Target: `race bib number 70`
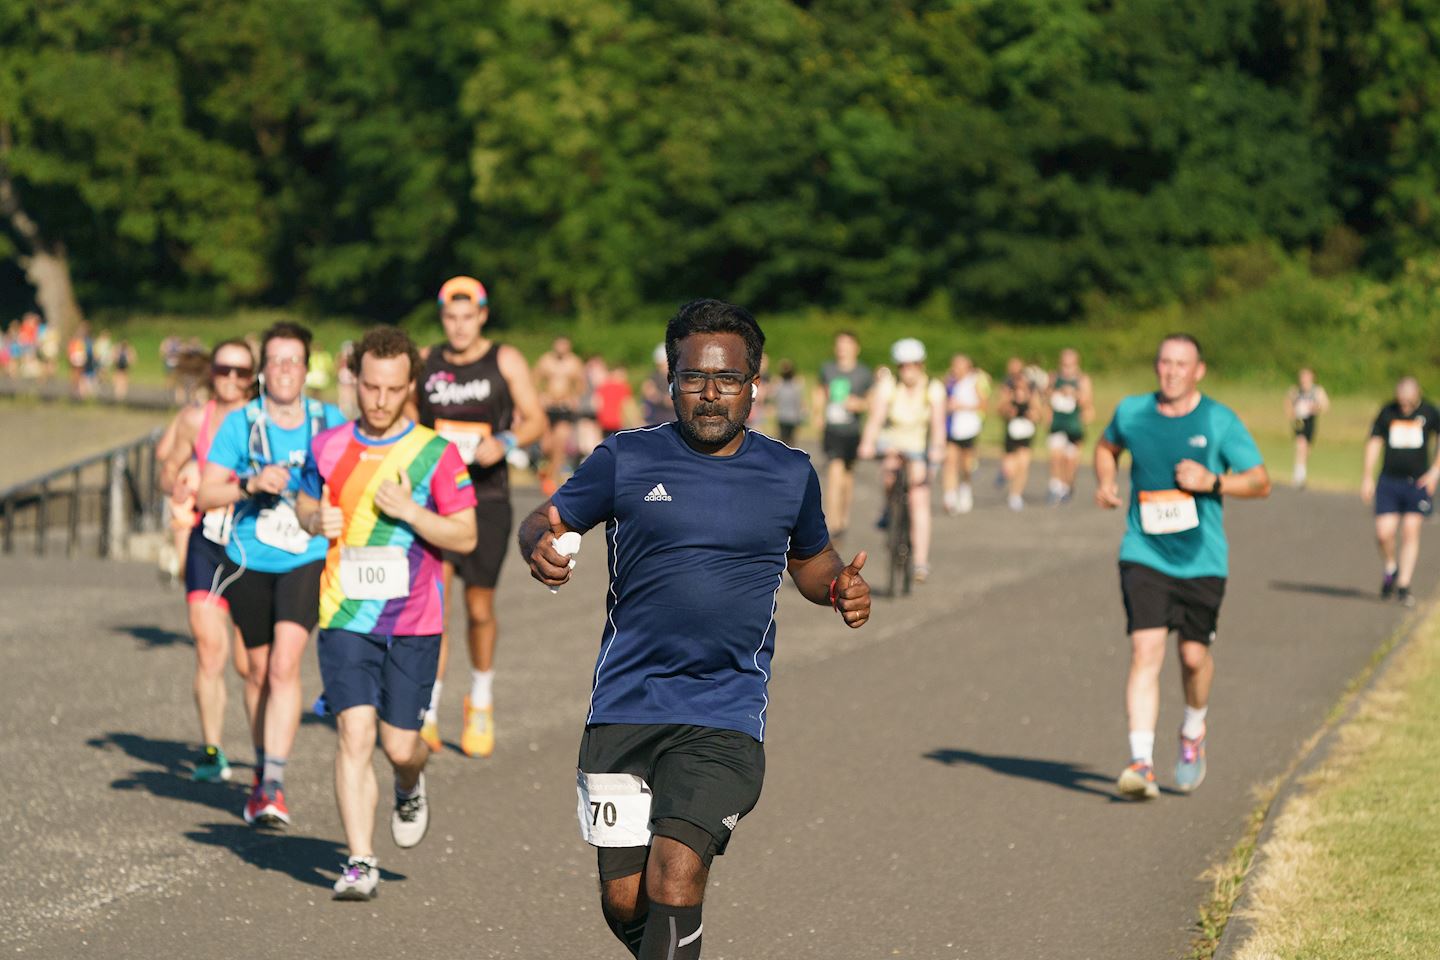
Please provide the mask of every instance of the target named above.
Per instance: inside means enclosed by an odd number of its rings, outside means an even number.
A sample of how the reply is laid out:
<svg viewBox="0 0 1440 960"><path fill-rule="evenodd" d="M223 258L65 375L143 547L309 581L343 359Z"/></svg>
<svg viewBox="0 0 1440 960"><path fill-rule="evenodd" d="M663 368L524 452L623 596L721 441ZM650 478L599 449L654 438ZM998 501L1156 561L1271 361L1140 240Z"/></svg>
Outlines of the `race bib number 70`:
<svg viewBox="0 0 1440 960"><path fill-rule="evenodd" d="M645 846L651 841L650 814L652 795L649 785L638 775L619 773L588 773L577 770L578 817L583 840L594 846L615 848Z"/></svg>
<svg viewBox="0 0 1440 960"><path fill-rule="evenodd" d="M1198 509L1193 494L1180 490L1139 491L1141 522L1143 532L1152 535L1163 535L1183 532L1199 527Z"/></svg>

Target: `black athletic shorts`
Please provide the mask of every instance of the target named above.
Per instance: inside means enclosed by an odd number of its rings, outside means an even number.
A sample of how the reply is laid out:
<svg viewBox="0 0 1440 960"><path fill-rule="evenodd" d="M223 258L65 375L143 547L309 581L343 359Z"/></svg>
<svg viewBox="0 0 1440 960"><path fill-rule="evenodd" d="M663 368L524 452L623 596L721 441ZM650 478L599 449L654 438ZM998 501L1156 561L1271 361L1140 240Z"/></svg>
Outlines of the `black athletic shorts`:
<svg viewBox="0 0 1440 960"><path fill-rule="evenodd" d="M974 448L979 439L978 435L972 437L961 439L953 437L948 437L948 443L953 445L963 450Z"/></svg>
<svg viewBox="0 0 1440 960"><path fill-rule="evenodd" d="M553 407L545 409L548 420L552 423L574 423L580 418L576 410L564 407Z"/></svg>
<svg viewBox="0 0 1440 960"><path fill-rule="evenodd" d="M1030 449L1033 443L1034 437L1027 438L1022 440L1017 440L1007 435L1004 442L1004 453L1012 453L1024 449Z"/></svg>
<svg viewBox="0 0 1440 960"><path fill-rule="evenodd" d="M847 467L852 466L858 455L860 436L859 431L845 430L838 430L827 426L823 432L822 447L828 460L843 460Z"/></svg>
<svg viewBox="0 0 1440 960"><path fill-rule="evenodd" d="M1214 639L1226 585L1226 577L1175 578L1146 565L1123 561L1119 564L1122 593L1127 615L1127 632L1163 627L1177 631L1180 639L1212 643Z"/></svg>
<svg viewBox="0 0 1440 960"><path fill-rule="evenodd" d="M231 617L241 633L246 649L267 646L272 643L275 623L282 621L296 622L309 633L318 623L318 607L320 582L325 563L323 558L284 573L268 573L247 569L228 584L223 593L230 604ZM224 571L227 580L235 574L239 567L227 559Z"/></svg>
<svg viewBox="0 0 1440 960"><path fill-rule="evenodd" d="M695 851L707 868L715 856L723 854L736 824L758 804L764 777L765 761L763 745L745 733L718 728L673 724L598 724L587 727L580 743L578 766L583 773L629 773L640 777L651 787L651 833L676 840ZM643 871L649 847L597 847L599 873L603 882Z"/></svg>
<svg viewBox="0 0 1440 960"><path fill-rule="evenodd" d="M1292 422L1292 428L1296 437L1302 437L1308 442L1313 442L1315 430L1315 417L1310 417L1297 419Z"/></svg>
<svg viewBox="0 0 1440 960"><path fill-rule="evenodd" d="M445 551L444 558L453 565L457 574L465 585L492 589L496 586L502 565L509 548L513 519L512 505L508 500L479 500L475 507L478 540L476 547L466 555Z"/></svg>

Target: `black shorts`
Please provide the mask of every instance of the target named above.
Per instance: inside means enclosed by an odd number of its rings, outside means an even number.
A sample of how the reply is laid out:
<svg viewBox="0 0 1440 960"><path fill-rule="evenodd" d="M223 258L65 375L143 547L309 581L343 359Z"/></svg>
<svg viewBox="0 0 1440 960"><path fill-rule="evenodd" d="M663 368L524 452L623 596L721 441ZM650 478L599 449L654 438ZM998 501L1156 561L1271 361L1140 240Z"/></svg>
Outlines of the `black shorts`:
<svg viewBox="0 0 1440 960"><path fill-rule="evenodd" d="M979 439L978 435L972 437L961 439L953 437L947 438L949 444L953 445L963 450L973 449L976 445Z"/></svg>
<svg viewBox="0 0 1440 960"><path fill-rule="evenodd" d="M308 634L318 623L319 586L325 562L322 558L285 573L268 573L247 569L228 584L223 593L230 604L231 617L241 634L246 648L266 647L272 643L275 623L283 621L298 623ZM227 558L224 569L226 579L233 577L239 567Z"/></svg>
<svg viewBox="0 0 1440 960"><path fill-rule="evenodd" d="M507 500L479 500L475 507L478 540L476 547L466 555L444 551L444 559L453 565L456 573L466 586L493 589L497 583L502 565L509 548L513 519L512 504Z"/></svg>
<svg viewBox="0 0 1440 960"><path fill-rule="evenodd" d="M1177 631L1180 639L1210 643L1214 641L1226 584L1225 577L1175 578L1146 565L1122 561L1119 565L1122 593L1127 615L1127 632L1163 627Z"/></svg>
<svg viewBox="0 0 1440 960"><path fill-rule="evenodd" d="M578 766L584 773L629 773L640 777L651 787L651 830L654 835L670 837L693 850L707 867L724 852L735 827L758 803L764 778L765 762L763 745L745 733L724 729L680 724L598 724L587 727L581 741ZM649 847L597 847L600 880L608 881L643 871Z"/></svg>
<svg viewBox="0 0 1440 960"><path fill-rule="evenodd" d="M546 408L546 413L548 420L552 423L575 423L579 418L576 410L570 408L558 407Z"/></svg>
<svg viewBox="0 0 1440 960"><path fill-rule="evenodd" d="M1425 488L1418 485L1416 479L1381 474L1377 482L1374 499L1374 511L1376 516L1387 514L1418 514L1424 517L1430 516L1433 511L1433 500Z"/></svg>
<svg viewBox="0 0 1440 960"><path fill-rule="evenodd" d="M859 432L847 430L837 430L827 426L823 432L822 447L828 460L842 460L847 467L852 466L858 455L860 436Z"/></svg>
<svg viewBox="0 0 1440 960"><path fill-rule="evenodd" d="M1315 417L1311 417L1293 420L1292 425L1295 437L1302 437L1308 442L1313 442L1315 430Z"/></svg>
<svg viewBox="0 0 1440 960"><path fill-rule="evenodd" d="M1024 449L1028 450L1032 447L1034 436L1021 440L1017 440L1007 435L1004 442L1004 453L1012 453Z"/></svg>
<svg viewBox="0 0 1440 960"><path fill-rule="evenodd" d="M198 524L193 528L188 540L184 578L187 602L213 602L224 608L228 608L228 601L216 591L224 575L223 571L226 560L225 548L203 536L202 525Z"/></svg>

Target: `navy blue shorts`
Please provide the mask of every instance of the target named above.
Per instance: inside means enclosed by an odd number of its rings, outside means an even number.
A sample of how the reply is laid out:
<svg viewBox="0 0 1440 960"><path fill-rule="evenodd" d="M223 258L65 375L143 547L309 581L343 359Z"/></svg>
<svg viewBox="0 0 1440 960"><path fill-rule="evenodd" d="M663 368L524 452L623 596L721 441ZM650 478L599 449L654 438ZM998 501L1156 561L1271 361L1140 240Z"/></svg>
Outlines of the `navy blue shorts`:
<svg viewBox="0 0 1440 960"><path fill-rule="evenodd" d="M184 583L188 602L214 602L227 609L230 602L222 595L215 593L223 577L221 570L226 558L225 548L211 541L203 535L201 526L197 524L192 530L188 542L184 575Z"/></svg>
<svg viewBox="0 0 1440 960"><path fill-rule="evenodd" d="M438 665L440 636L379 636L338 629L323 629L319 631L317 648L326 699L331 713L337 714L351 707L367 705L376 707L379 718L393 727L408 730L419 730L429 703Z"/></svg>
<svg viewBox="0 0 1440 960"><path fill-rule="evenodd" d="M1422 487L1410 479L1381 475L1377 483L1374 502L1376 515L1417 513L1428 518L1432 511L1431 495Z"/></svg>

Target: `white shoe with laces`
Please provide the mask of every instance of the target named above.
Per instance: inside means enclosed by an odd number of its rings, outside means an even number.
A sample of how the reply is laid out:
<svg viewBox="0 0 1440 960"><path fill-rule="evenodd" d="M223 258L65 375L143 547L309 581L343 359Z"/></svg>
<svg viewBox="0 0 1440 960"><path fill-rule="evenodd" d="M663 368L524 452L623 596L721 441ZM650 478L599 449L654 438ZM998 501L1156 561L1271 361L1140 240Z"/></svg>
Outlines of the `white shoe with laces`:
<svg viewBox="0 0 1440 960"><path fill-rule="evenodd" d="M392 838L397 846L404 848L413 847L420 843L428 830L429 812L426 779L423 773L419 777L414 795L406 800L397 797L391 820Z"/></svg>
<svg viewBox="0 0 1440 960"><path fill-rule="evenodd" d="M376 858L372 857L350 857L334 885L334 899L361 901L374 899L378 894L379 873Z"/></svg>

